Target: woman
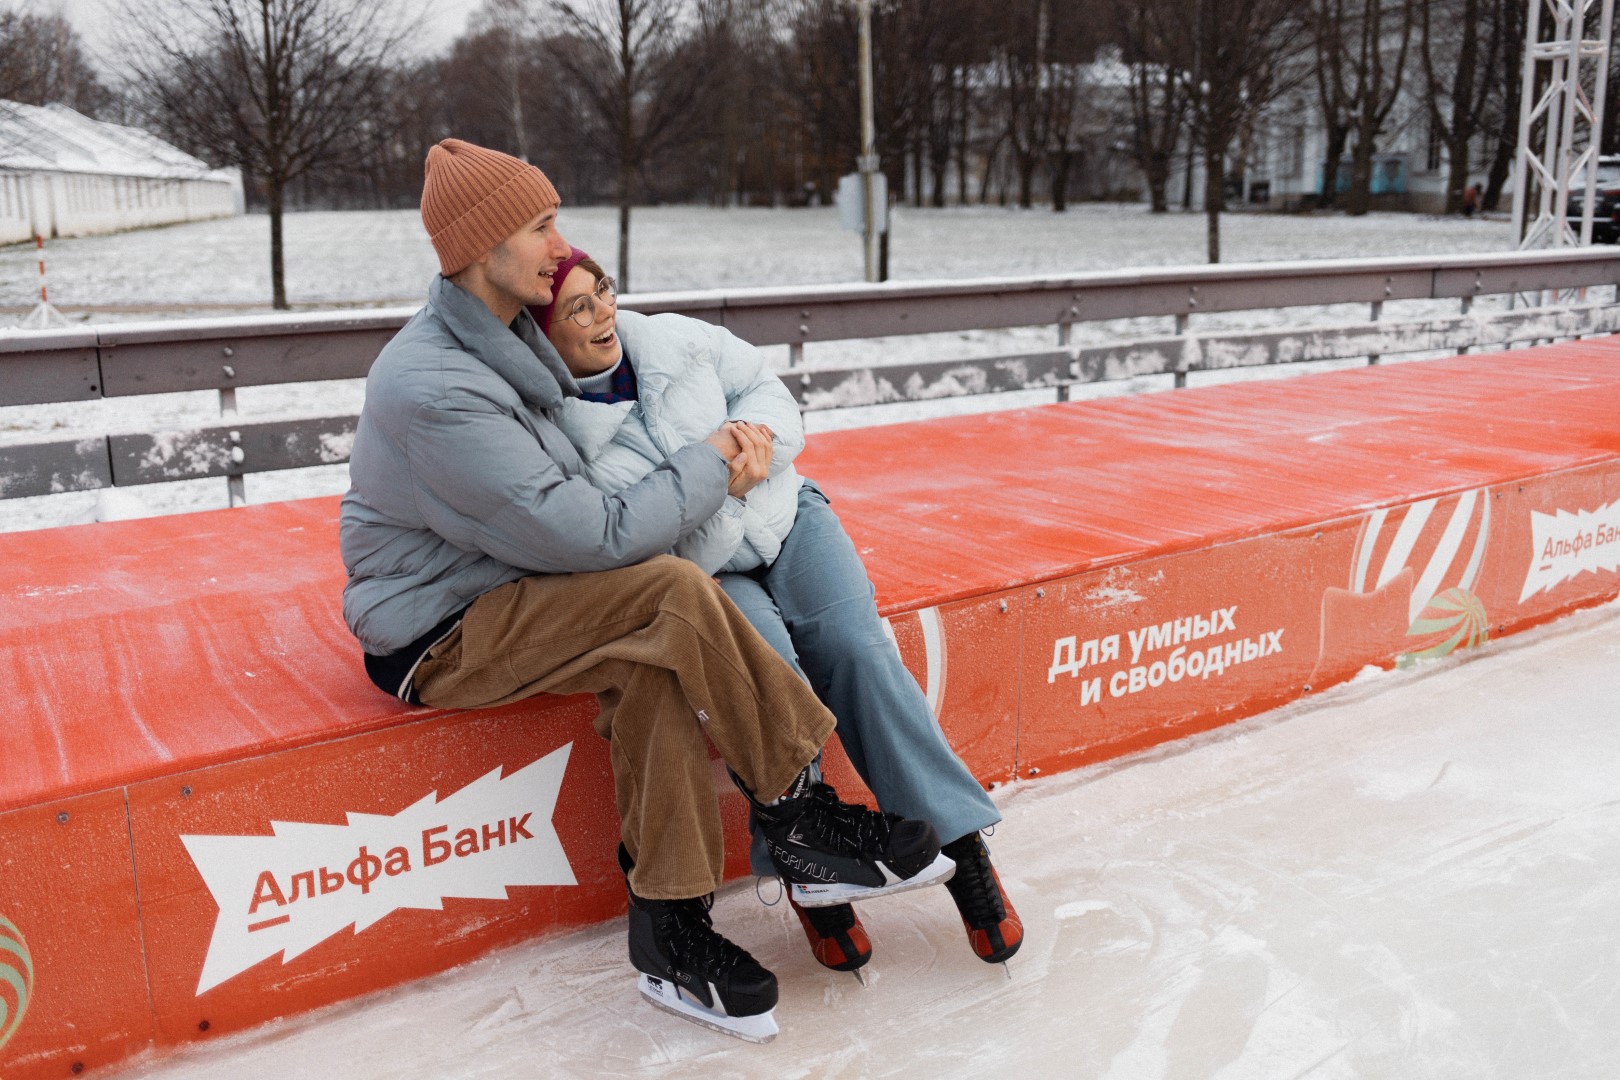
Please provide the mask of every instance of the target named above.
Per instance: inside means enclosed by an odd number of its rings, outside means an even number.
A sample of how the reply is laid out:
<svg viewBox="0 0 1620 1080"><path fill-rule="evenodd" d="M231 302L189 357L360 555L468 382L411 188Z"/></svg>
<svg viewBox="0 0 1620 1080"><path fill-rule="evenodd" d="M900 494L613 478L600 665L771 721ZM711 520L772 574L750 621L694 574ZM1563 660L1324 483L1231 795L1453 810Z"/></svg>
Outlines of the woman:
<svg viewBox="0 0 1620 1080"><path fill-rule="evenodd" d="M794 470L792 460L804 446L802 423L792 396L754 348L719 327L676 314L650 316L616 310L611 279L577 247L555 271L553 304L529 309L579 384L582 396L566 398L554 421L578 448L592 483L613 492L642 478L680 447L708 435L728 421L757 425L773 439L771 474L742 500L729 497L721 511L674 549L713 575L766 641L809 682L838 720L837 733L855 769L876 796L882 810L932 822L958 869L948 884L976 954L988 962L1004 962L1021 945L1022 927L994 871L979 832L1000 820L993 803L949 748L922 693L884 631L863 564L823 493ZM838 970L856 970L870 959L871 944L851 905L804 909L793 903L818 962ZM761 874L773 873L756 834L754 867Z"/></svg>

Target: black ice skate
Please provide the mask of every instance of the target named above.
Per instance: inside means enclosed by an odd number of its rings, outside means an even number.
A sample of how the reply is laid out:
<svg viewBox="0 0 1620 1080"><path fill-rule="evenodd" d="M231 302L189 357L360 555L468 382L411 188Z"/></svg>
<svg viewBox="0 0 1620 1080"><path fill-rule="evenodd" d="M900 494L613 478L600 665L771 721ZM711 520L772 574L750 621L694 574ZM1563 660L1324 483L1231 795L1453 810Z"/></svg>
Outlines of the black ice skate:
<svg viewBox="0 0 1620 1080"><path fill-rule="evenodd" d="M750 801L773 864L794 902L805 908L825 907L913 889L947 880L955 870L954 863L940 852L939 836L930 824L842 802L828 784L812 781L807 768L783 797L771 804L760 804L733 773L733 778Z"/></svg>
<svg viewBox="0 0 1620 1080"><path fill-rule="evenodd" d="M673 901L649 900L637 896L627 882L633 864L622 844L618 852L629 895L629 952L632 965L641 972L639 990L652 1004L700 1024L752 1042L767 1043L779 1033L773 1014L779 995L776 976L756 962L751 955L714 930L709 913L713 896Z"/></svg>

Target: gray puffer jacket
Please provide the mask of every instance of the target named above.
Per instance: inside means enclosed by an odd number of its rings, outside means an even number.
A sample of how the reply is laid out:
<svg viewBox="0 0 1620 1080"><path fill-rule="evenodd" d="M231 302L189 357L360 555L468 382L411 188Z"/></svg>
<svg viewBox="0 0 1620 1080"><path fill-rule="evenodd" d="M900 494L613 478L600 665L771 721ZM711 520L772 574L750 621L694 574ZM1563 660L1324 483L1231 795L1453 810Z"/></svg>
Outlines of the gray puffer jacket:
<svg viewBox="0 0 1620 1080"><path fill-rule="evenodd" d="M595 571L630 565L662 552L714 515L726 499L727 471L723 456L702 441L683 447L638 482L611 496L590 483L575 449L552 421L552 413L579 388L526 311L508 328L478 299L442 277L434 278L425 307L389 342L371 368L350 462L351 487L340 508L341 551L349 575L342 602L346 622L367 652L382 656L402 649L484 592L529 574Z"/></svg>

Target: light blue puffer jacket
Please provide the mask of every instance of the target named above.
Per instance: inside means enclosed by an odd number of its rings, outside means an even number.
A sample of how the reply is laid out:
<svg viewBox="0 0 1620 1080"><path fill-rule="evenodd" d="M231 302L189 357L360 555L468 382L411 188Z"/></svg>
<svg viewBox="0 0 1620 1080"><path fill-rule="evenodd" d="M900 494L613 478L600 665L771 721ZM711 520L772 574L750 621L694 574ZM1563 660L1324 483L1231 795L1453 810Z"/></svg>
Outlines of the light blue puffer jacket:
<svg viewBox="0 0 1620 1080"><path fill-rule="evenodd" d="M703 440L728 420L746 420L770 426L775 436L771 474L742 500L728 496L718 514L675 543L674 553L697 563L708 573L749 570L773 562L794 522L800 478L792 464L804 445L803 426L796 402L757 349L722 328L676 314L646 315L621 309L617 316L617 332L638 378L639 402L603 403L568 397L554 416L557 424L581 454L588 479L609 494L633 485L684 446Z"/></svg>

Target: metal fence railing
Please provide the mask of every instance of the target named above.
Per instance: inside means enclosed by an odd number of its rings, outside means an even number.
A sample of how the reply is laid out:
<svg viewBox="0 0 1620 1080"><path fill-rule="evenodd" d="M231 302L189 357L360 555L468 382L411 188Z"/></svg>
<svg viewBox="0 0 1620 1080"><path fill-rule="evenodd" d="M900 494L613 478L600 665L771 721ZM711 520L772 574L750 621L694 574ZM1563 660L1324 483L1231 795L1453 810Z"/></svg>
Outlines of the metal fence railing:
<svg viewBox="0 0 1620 1080"><path fill-rule="evenodd" d="M1155 374L1172 375L1183 386L1188 372L1408 352L1457 351L1620 330L1620 256L1605 247L1557 251L1187 267L943 283L901 283L646 294L622 298L625 307L650 313L677 312L719 324L757 345L788 346L787 383L806 411L1052 387L1062 399L1074 384ZM0 407L202 390L219 393L221 420L180 430L112 434L0 446L0 498L207 477L226 477L238 503L244 474L347 461L355 416L253 420L237 415L236 392L245 387L358 378L414 309L107 325L92 328L0 335ZM830 341L1030 326L1055 327L1053 347L1030 352L921 363L812 368L803 364L805 345ZM1193 325L1195 316L1337 304L1367 304L1368 320L1339 325L1214 332ZM1072 342L1075 325L1145 317L1172 317L1174 334L1080 346ZM1393 300L1458 300L1456 316L1384 321L1383 306ZM1495 314L1473 310L1476 298L1503 295L1532 300ZM1587 292L1602 286L1615 288L1602 304Z"/></svg>

